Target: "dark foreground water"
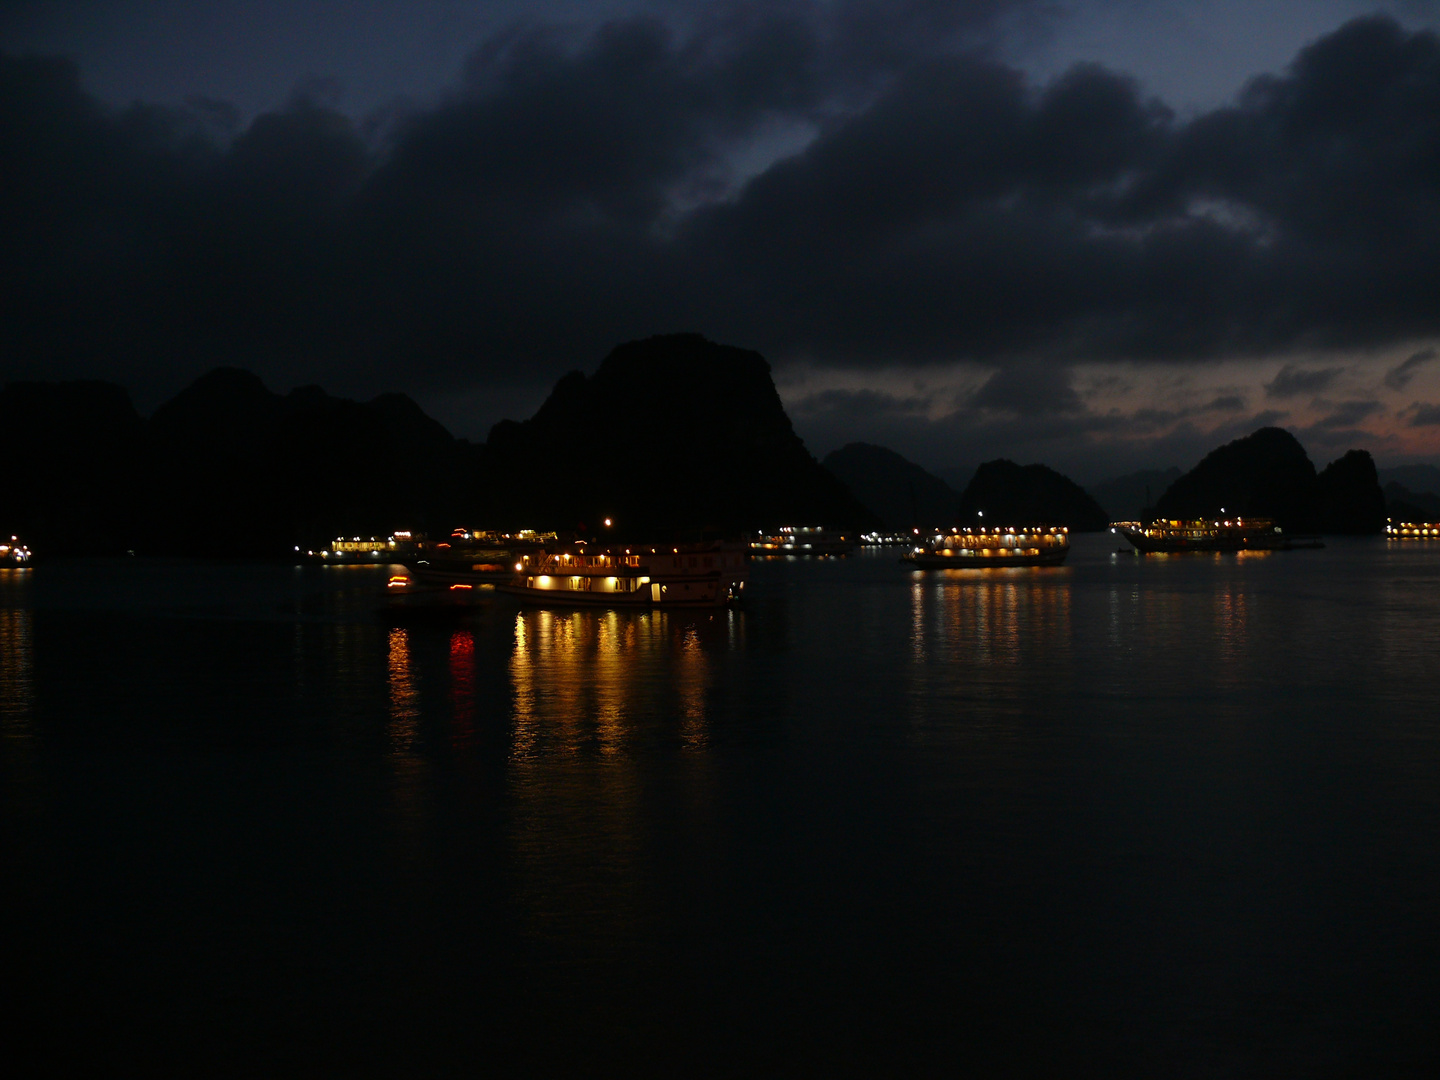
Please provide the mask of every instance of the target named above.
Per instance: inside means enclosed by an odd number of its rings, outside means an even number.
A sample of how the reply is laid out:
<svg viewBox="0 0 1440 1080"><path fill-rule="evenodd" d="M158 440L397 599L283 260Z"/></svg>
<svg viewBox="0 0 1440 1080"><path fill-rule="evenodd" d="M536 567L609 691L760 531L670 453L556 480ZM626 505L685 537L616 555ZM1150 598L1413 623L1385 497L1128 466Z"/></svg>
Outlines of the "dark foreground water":
<svg viewBox="0 0 1440 1080"><path fill-rule="evenodd" d="M1065 1075L1086 1066L1145 1076L1435 1075L1440 1057L1440 548L1339 540L1323 551L1244 556L1117 557L1110 536L1081 538L1064 569L911 574L888 553L832 562L755 564L745 611L670 613L532 610L499 597L452 621L390 623L375 614L384 570L126 561L58 563L0 574L0 972L6 984L2 1059L55 1071L78 1063L190 1072L539 1073Z"/></svg>

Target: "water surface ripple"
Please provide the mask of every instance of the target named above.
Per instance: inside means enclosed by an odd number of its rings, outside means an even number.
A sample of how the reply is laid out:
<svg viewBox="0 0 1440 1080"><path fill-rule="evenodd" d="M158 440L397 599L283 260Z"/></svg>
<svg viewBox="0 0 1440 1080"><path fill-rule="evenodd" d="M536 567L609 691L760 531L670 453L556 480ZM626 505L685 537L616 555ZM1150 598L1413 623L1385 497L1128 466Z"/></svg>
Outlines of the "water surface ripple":
<svg viewBox="0 0 1440 1080"><path fill-rule="evenodd" d="M1113 536L1081 536L1065 568L913 573L886 551L840 561L755 563L744 610L673 612L535 609L490 596L456 619L380 618L385 569L126 560L59 562L0 572L0 847L5 873L0 960L12 992L3 1032L12 1056L41 1053L50 1066L109 1063L246 1075L273 1068L405 1074L503 1069L720 1075L916 1074L1051 1075L1085 1066L1145 1076L1435 1075L1440 972L1435 921L1440 892L1440 546L1337 539L1321 552L1140 558L1115 555Z"/></svg>

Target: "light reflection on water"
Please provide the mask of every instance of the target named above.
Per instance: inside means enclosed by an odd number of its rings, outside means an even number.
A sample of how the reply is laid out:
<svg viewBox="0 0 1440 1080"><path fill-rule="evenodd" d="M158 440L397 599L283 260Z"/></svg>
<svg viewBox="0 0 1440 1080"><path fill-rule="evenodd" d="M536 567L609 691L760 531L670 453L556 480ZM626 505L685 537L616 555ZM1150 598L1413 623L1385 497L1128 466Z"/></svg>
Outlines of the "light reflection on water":
<svg viewBox="0 0 1440 1080"><path fill-rule="evenodd" d="M1200 1061L1196 1074L1243 1074L1247 1054L1295 1074L1330 1054L1358 1063L1386 1037L1422 1029L1440 1003L1440 954L1428 937L1440 884L1439 553L1338 541L1325 551L1247 557L1119 558L1105 539L1079 538L1065 568L918 574L885 557L756 566L743 612L526 609L494 597L453 618L393 623L375 613L387 571L108 564L51 565L0 579L0 761L10 814L0 827L16 892L4 913L38 942L19 974L69 1006L77 984L125 988L127 966L155 973L143 1000L224 1002L190 1027L243 1046L252 1029L339 1038L335 1015L267 1013L275 982L293 987L288 1001L327 1002L343 984L358 1014L483 1047L513 1037L533 1053L566 1030L587 1047L646 1047L636 1031L659 1031L699 1059L730 1046L838 1048L830 1060L881 1072L899 1029L955 1061L988 1044L994 1065L1047 1041L1160 1076L1173 1061ZM241 940L265 974L249 998L222 982ZM71 977L46 952L69 940Z"/></svg>
<svg viewBox="0 0 1440 1080"><path fill-rule="evenodd" d="M23 737L30 733L30 714L34 704L33 647L32 613L27 609L0 608L0 729L6 737Z"/></svg>
<svg viewBox="0 0 1440 1080"><path fill-rule="evenodd" d="M682 743L693 748L704 747L707 737L706 694L714 675L713 649L737 646L743 639L743 614L732 612L678 615L669 611L556 610L522 609L513 618L513 646L509 666L513 690L513 761L522 762L542 752L576 754L590 749L605 757L627 752L638 734L634 721L674 713Z"/></svg>

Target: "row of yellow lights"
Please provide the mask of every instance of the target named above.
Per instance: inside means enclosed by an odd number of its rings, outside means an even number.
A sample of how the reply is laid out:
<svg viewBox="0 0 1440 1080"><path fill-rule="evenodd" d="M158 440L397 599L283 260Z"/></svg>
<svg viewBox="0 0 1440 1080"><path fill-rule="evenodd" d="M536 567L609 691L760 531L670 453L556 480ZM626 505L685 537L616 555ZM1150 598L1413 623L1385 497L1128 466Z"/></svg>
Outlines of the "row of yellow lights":
<svg viewBox="0 0 1440 1080"><path fill-rule="evenodd" d="M998 527L992 530L966 528L953 530L947 535L957 535L966 534L986 536L1015 535L1055 535L1068 534L1068 527L1049 528L1033 527L1017 529L1013 527L1000 528Z"/></svg>

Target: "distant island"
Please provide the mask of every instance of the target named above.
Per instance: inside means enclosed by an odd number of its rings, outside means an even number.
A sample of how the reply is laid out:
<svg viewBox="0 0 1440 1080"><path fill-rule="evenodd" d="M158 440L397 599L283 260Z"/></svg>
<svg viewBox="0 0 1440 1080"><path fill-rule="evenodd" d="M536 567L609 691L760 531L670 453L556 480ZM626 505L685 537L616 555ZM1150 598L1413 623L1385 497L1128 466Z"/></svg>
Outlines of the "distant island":
<svg viewBox="0 0 1440 1080"><path fill-rule="evenodd" d="M1066 526L1073 531L1102 529L1113 519L1136 517L1154 489L1154 515L1179 518L1233 513L1273 517L1289 531L1379 533L1388 514L1407 520L1440 518L1440 471L1425 465L1389 470L1384 490L1369 453L1355 449L1318 471L1293 435L1272 426L1218 448L1188 472L1148 469L1087 490L1047 466L999 459L946 474L968 478L962 491L890 449L857 441L817 462L794 431L762 355L709 341L698 334L673 334L619 345L589 374L566 374L531 419L497 423L483 444L456 438L401 393L355 403L310 386L275 394L254 374L231 367L210 371L143 419L122 387L102 382L16 382L0 390L0 426L5 446L27 463L8 477L0 524L42 554L166 554L275 557L326 544L338 536L383 535L400 527L440 535L457 526L595 531L608 516L628 535L678 539L729 536L789 524L904 530L978 524Z"/></svg>
<svg viewBox="0 0 1440 1080"><path fill-rule="evenodd" d="M963 491L958 493L941 479L889 449L865 443L853 443L826 456L822 464L839 477L871 511L893 530L948 528L979 525L1014 526L1046 525L1065 526L1074 531L1095 531L1105 528L1110 519L1105 510L1077 483L1040 463L1023 466L1002 458L982 464L972 473Z"/></svg>
<svg viewBox="0 0 1440 1080"><path fill-rule="evenodd" d="M1291 533L1380 534L1389 515L1399 520L1440 520L1440 494L1415 493L1392 480L1383 491L1370 453L1353 449L1318 472L1298 440L1283 429L1267 427L1213 450L1188 473L1177 468L1138 471L1087 490L1044 464L1019 465L1004 458L981 464L973 473L963 492L956 494L943 481L888 449L856 443L826 457L824 464L849 484L858 497L891 527L945 528L954 525L1063 525L1076 532L1104 529L1111 521L1210 518L1223 513L1271 518ZM1414 484L1440 486L1440 469L1413 465L1397 472Z"/></svg>
<svg viewBox="0 0 1440 1080"><path fill-rule="evenodd" d="M761 355L682 333L616 347L589 378L577 371L562 379L536 415L523 423L501 422L483 445L456 438L402 394L388 394L363 403L332 397L316 386L277 395L250 372L226 367L211 371L143 419L122 387L101 382L13 383L0 390L0 430L8 447L22 448L26 467L8 478L0 527L23 536L39 554L166 554L274 557L328 543L338 536L384 534L398 528L445 534L457 525L593 531L609 515L630 531L669 536L712 536L795 523L872 527L880 521L805 449L784 410Z"/></svg>
<svg viewBox="0 0 1440 1080"><path fill-rule="evenodd" d="M1367 451L1353 449L1318 473L1297 438L1277 427L1266 427L1212 451L1194 469L1177 479L1156 502L1157 517L1175 519L1215 517L1222 513L1271 518L1288 532L1313 532L1363 534L1381 533L1385 524L1386 504L1374 463Z"/></svg>

